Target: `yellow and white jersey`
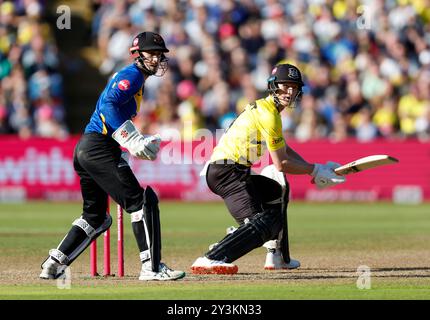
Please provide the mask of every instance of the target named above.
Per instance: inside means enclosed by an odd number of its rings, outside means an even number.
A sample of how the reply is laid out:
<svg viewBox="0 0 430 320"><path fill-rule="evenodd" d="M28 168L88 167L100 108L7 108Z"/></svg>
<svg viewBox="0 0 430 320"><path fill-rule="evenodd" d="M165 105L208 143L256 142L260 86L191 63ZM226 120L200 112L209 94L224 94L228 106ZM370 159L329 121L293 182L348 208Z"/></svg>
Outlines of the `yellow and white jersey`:
<svg viewBox="0 0 430 320"><path fill-rule="evenodd" d="M242 113L240 114L226 131L215 148L211 157L210 162L226 159L244 165L250 166L257 161L263 155L266 150L275 151L286 146L282 133L282 123L280 114L277 109L272 96L267 97L256 101L247 105Z"/></svg>

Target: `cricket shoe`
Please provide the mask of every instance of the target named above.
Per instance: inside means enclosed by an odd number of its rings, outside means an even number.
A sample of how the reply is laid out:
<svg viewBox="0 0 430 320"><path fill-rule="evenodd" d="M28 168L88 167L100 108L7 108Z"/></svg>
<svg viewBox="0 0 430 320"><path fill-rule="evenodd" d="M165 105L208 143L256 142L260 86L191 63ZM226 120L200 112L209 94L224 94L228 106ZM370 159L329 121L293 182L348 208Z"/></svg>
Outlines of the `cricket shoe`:
<svg viewBox="0 0 430 320"><path fill-rule="evenodd" d="M300 267L300 263L298 260L290 259L289 263L286 263L283 258L282 254L279 249L268 249L268 251L266 255L266 258L264 268L266 270L280 270L295 269L299 267Z"/></svg>
<svg viewBox="0 0 430 320"><path fill-rule="evenodd" d="M165 263L160 263L159 267L159 271L157 272L152 271L152 267L151 260L142 264L142 268L140 273L139 280L146 281L153 281L151 280L160 281L168 281L180 279L186 276L185 272L171 269L164 264Z"/></svg>
<svg viewBox="0 0 430 320"><path fill-rule="evenodd" d="M67 267L67 265L63 265L54 260L52 257L48 257L48 258L42 265L42 271L40 275L38 276L42 279L57 279L61 277L64 273Z"/></svg>
<svg viewBox="0 0 430 320"><path fill-rule="evenodd" d="M191 267L192 274L236 274L238 271L238 267L231 263L227 263L222 261L212 260L205 257L198 257Z"/></svg>

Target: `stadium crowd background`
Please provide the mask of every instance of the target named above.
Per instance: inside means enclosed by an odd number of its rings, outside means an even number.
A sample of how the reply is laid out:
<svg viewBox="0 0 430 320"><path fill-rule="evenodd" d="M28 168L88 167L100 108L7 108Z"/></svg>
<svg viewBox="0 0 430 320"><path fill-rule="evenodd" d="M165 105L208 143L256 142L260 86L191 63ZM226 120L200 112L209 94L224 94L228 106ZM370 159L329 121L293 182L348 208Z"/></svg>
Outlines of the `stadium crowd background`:
<svg viewBox="0 0 430 320"><path fill-rule="evenodd" d="M338 141L348 138L370 141L376 138L399 139L414 137L425 140L430 139L430 0L349 1L297 0L189 0L185 1L113 0L93 0L91 17L92 43L100 56L99 72L107 78L130 61L128 51L132 38L143 30L157 31L163 36L169 49L169 72L162 78L151 77L146 83L143 104L137 120L143 132L167 134L177 128L186 140L192 139L196 129L205 128L214 131L218 128L227 128L248 102L267 94L267 79L273 65L281 61L293 63L303 71L306 85L302 101L297 108L282 113L285 135L302 141L325 138ZM1 133L16 132L23 136L34 135L59 137L66 135L61 78L57 72L58 58L48 25L39 18L44 2L31 0L1 3L0 50L0 127ZM193 130L184 130L184 126L191 126Z"/></svg>
<svg viewBox="0 0 430 320"><path fill-rule="evenodd" d="M35 135L45 137L63 137L67 135L67 130L64 123L65 117L65 109L63 103L63 95L62 78L58 69L59 62L55 40L52 33L52 27L43 18L45 7L45 1L29 0L17 0L13 1L0 1L0 134L16 133L24 139Z"/></svg>

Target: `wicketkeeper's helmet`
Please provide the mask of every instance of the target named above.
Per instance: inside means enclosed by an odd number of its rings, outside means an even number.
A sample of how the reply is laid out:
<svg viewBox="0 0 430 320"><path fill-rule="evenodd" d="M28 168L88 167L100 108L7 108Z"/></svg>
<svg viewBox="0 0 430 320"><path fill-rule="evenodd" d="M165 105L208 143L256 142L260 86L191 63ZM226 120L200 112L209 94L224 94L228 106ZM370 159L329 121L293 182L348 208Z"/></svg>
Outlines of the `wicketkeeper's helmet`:
<svg viewBox="0 0 430 320"><path fill-rule="evenodd" d="M138 54L135 58L136 65L150 75L155 75L159 76L163 75L166 71L168 67L168 58L164 54L165 52L169 52L162 37L156 33L147 31L139 34L133 39L132 45L129 50L131 54ZM158 68L156 71L150 70L146 67L144 62L145 58L142 54L143 51L161 51L162 53Z"/></svg>

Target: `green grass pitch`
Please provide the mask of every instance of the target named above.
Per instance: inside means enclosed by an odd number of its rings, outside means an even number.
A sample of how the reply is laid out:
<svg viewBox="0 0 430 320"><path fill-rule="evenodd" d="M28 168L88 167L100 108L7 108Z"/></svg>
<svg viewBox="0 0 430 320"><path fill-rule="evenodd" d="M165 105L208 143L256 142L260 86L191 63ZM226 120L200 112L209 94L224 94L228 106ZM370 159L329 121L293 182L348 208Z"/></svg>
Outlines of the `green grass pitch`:
<svg viewBox="0 0 430 320"><path fill-rule="evenodd" d="M64 289L55 281L45 281L38 279L41 264L50 248L54 248L68 230L72 221L80 215L81 203L59 203L32 202L24 204L0 204L0 299L161 299L165 300L198 299L258 299L430 299L430 204L415 206L405 206L386 203L346 203L326 204L291 202L289 209L290 256L301 261L302 267L297 270L271 272L263 270L265 255L264 247L257 249L237 261L239 274L231 276L209 275L191 275L188 269L195 259L206 252L209 244L216 242L225 235L225 228L235 224L222 203L194 203L162 202L160 207L162 228L163 259L169 266L187 271L187 277L175 282L142 282L137 280L140 266L137 249L131 230L130 218L124 214L125 246L125 277L89 278L89 250L85 251L72 265L70 289ZM362 265L370 267L370 289L359 289L356 284L361 275L356 269ZM115 218L111 233L112 271L116 272L116 225ZM102 240L99 244L99 269L102 269Z"/></svg>

